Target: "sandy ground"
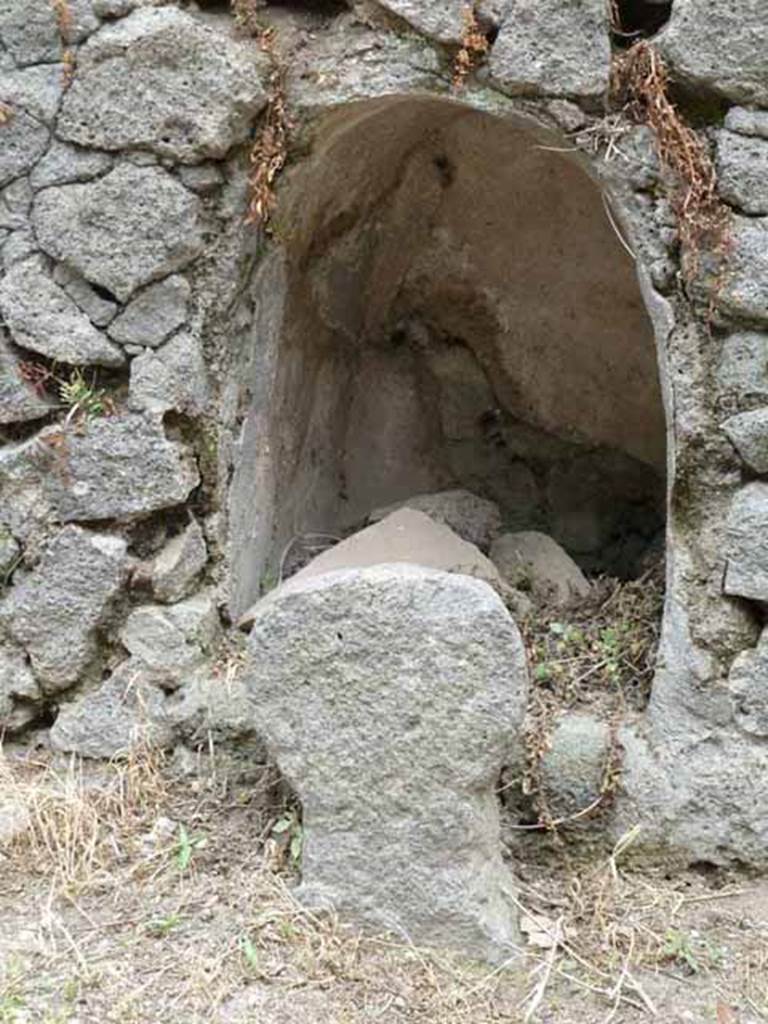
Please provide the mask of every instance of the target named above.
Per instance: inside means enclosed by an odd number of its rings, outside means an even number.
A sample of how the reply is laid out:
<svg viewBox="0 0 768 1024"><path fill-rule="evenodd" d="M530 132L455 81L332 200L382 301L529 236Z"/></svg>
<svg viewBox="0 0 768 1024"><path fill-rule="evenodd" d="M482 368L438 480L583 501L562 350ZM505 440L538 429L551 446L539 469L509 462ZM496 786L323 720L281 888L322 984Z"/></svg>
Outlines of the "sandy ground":
<svg viewBox="0 0 768 1024"><path fill-rule="evenodd" d="M508 964L495 968L465 962L455 955L415 948L397 937L362 935L340 920L303 911L292 895L297 875L291 864L290 840L299 833L266 769L241 769L209 757L184 775L153 758L82 773L73 765L0 761L0 1024L140 1024L299 1024L356 1024L364 1022L547 1022L569 1024L652 1021L727 1024L760 1024L768 1019L768 881L696 873L669 879L625 873L618 857L577 872L566 865L521 868L520 903L527 911L527 942Z"/></svg>

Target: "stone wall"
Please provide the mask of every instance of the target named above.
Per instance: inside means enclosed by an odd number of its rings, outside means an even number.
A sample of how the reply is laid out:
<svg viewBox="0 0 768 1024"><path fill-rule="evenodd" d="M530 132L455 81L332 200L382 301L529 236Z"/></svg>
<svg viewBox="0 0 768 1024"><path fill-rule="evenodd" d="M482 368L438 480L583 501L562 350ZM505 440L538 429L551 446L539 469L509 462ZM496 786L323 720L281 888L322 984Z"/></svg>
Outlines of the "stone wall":
<svg viewBox="0 0 768 1024"><path fill-rule="evenodd" d="M683 276L667 182L647 128L624 121L605 106L616 35L601 0L501 0L477 5L491 47L457 95L451 90L452 64L464 30L464 4L381 0L338 6L267 5L262 15L275 24L293 144L271 237L246 223L250 142L275 82L269 58L218 5L180 6L136 0L70 0L65 24L39 0L0 5L0 416L1 728L10 736L50 720L53 747L108 757L139 738L169 745L213 733L258 746L258 727L243 709L231 619L264 583L292 531L343 524L331 494L315 494L317 515L298 523L293 513L312 466L312 438L337 436L332 413L346 397L339 334L366 332L372 377L382 337L410 330L409 344L434 352L434 333L461 335L488 378L524 392L534 427L564 444L604 446L658 469L664 447L659 402L666 415L667 597L658 671L648 714L624 729L625 781L608 831L641 821L648 841L669 843L692 860L764 862L768 836L768 705L762 621L768 593L766 407L768 382L768 108L764 5L750 0L715 6L678 0L654 42L670 66L681 108L695 121L716 159L722 200L732 209L728 273L713 276L705 258L693 284ZM542 278L550 311L573 289L591 292L578 337L595 341L584 360L557 362L563 317L552 319L553 345L541 346L530 305L521 314L529 358L506 368L476 300L532 264L500 268L516 232L501 206L506 191L528 187L529 201L508 208L520 223L544 221L553 207L534 203L550 166L571 198L557 213L584 248L564 248L561 294ZM415 205L401 202L410 184L389 191L381 237L394 247L385 261L363 226L409 138L425 159L413 162ZM422 283L399 309L391 296L399 246L429 229L449 239L446 248L411 245L411 278ZM452 207L419 208L452 170L440 157L447 139L470 190ZM449 308L451 276L470 290L449 325L433 314ZM528 372L543 351L545 383L561 377L549 398ZM602 381L605 353L615 343L624 355ZM351 521L370 503L403 494L361 494ZM526 148L530 165L514 177L515 146ZM366 259L368 274L343 280L345 269ZM471 265L450 262L470 248L483 254ZM366 295L365 325L353 310L357 295ZM470 187L483 178L482 199L473 202ZM552 237L530 229L528 245ZM654 335L658 377L648 359Z"/></svg>

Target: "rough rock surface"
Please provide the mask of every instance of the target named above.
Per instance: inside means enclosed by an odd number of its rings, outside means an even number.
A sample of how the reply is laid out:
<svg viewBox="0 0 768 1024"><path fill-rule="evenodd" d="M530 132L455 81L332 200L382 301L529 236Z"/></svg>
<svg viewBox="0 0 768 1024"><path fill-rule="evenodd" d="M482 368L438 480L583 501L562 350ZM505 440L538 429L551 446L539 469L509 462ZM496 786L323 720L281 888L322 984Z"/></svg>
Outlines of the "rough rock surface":
<svg viewBox="0 0 768 1024"><path fill-rule="evenodd" d="M734 716L739 727L747 733L764 739L768 737L768 630L764 630L755 650L744 652L737 657L732 666L729 675L729 689L734 705Z"/></svg>
<svg viewBox="0 0 768 1024"><path fill-rule="evenodd" d="M768 140L744 136L730 131L718 132L717 154L718 190L723 199L749 214L755 215L768 213Z"/></svg>
<svg viewBox="0 0 768 1024"><path fill-rule="evenodd" d="M703 4L698 0L675 0L668 25L658 38L658 47L670 64L673 75L696 87L712 89L739 103L768 104L768 50L755 42L765 35L765 8L762 0L733 0L713 5Z"/></svg>
<svg viewBox="0 0 768 1024"><path fill-rule="evenodd" d="M503 893L512 883L499 857L499 823L494 788L506 755L516 746L525 703L526 668L520 635L498 596L482 581L413 566L390 565L332 573L302 581L301 587L260 606L250 638L247 681L259 724L277 761L302 800L304 812L303 899L316 904L330 904L365 921L402 930L414 939L491 958L508 955L516 936L516 914Z"/></svg>
<svg viewBox="0 0 768 1024"><path fill-rule="evenodd" d="M116 302L103 298L78 272L66 267L62 264L58 264L54 270L53 277L55 282L60 285L69 296L94 324L101 327L108 325L114 318L118 311L119 307Z"/></svg>
<svg viewBox="0 0 768 1024"><path fill-rule="evenodd" d="M165 717L172 725L178 738L192 747L203 745L208 748L212 738L217 744L235 742L239 746L247 742L254 762L267 760L267 752L259 735L257 718L242 676L216 676L202 670L166 698Z"/></svg>
<svg viewBox="0 0 768 1024"><path fill-rule="evenodd" d="M49 141L50 135L47 128L23 109L18 107L11 109L8 119L2 126L2 147L0 151L0 186L7 184L30 170L45 151Z"/></svg>
<svg viewBox="0 0 768 1024"><path fill-rule="evenodd" d="M94 420L83 430L69 430L59 444L58 427L41 435L41 451L48 452L49 465L43 464L44 484L50 500L63 521L112 519L125 520L137 515L183 503L200 480L191 452L181 443L167 439L160 418L135 414L124 414Z"/></svg>
<svg viewBox="0 0 768 1024"><path fill-rule="evenodd" d="M502 535L493 542L490 554L491 560L509 585L524 591L531 590L537 599L562 604L568 603L589 593L589 583L577 565L570 557L551 537L536 531L523 531Z"/></svg>
<svg viewBox="0 0 768 1024"><path fill-rule="evenodd" d="M369 517L369 522L377 522L385 518L393 512L403 508L413 509L424 513L436 522L444 524L464 540L487 552L494 537L501 531L501 515L497 503L479 497L466 490L458 489L431 494L417 495L382 509L375 510Z"/></svg>
<svg viewBox="0 0 768 1024"><path fill-rule="evenodd" d="M113 161L110 155L96 151L83 149L60 141L55 140L30 174L30 184L35 191L53 186L90 180L110 170Z"/></svg>
<svg viewBox="0 0 768 1024"><path fill-rule="evenodd" d="M0 735L17 731L35 719L38 710L41 691L21 651L13 650L6 645L0 652Z"/></svg>
<svg viewBox="0 0 768 1024"><path fill-rule="evenodd" d="M733 249L728 266L728 273L717 302L723 310L746 320L768 325L768 217L750 217L734 216L731 236Z"/></svg>
<svg viewBox="0 0 768 1024"><path fill-rule="evenodd" d="M534 5L526 0L509 0L505 8L501 28L491 53L490 64L492 78L505 93L518 94L569 95L597 98L607 90L611 56L606 6L599 0L574 0L566 4L558 0L539 0Z"/></svg>
<svg viewBox="0 0 768 1024"><path fill-rule="evenodd" d="M742 488L734 498L727 521L727 559L724 589L727 594L768 602L768 483L754 482Z"/></svg>
<svg viewBox="0 0 768 1024"><path fill-rule="evenodd" d="M151 285L136 296L110 326L108 333L117 342L155 348L160 345L175 330L185 322L191 289L183 275L173 275L155 284Z"/></svg>
<svg viewBox="0 0 768 1024"><path fill-rule="evenodd" d="M743 135L768 139L768 111L737 107L733 107L726 113L725 128L730 131L737 132Z"/></svg>
<svg viewBox="0 0 768 1024"><path fill-rule="evenodd" d="M759 409L732 416L722 424L722 428L746 465L758 474L768 474L768 409Z"/></svg>
<svg viewBox="0 0 768 1024"><path fill-rule="evenodd" d="M215 605L209 594L200 594L174 605L143 605L132 611L120 632L120 640L136 661L151 673L153 679L170 689L182 684L191 671L201 665L210 651L218 630L218 618Z"/></svg>
<svg viewBox="0 0 768 1024"><path fill-rule="evenodd" d="M445 44L455 44L459 42L466 27L465 17L466 3L462 0L443 0L439 3L425 3L421 0L367 0L355 5L362 15L375 15L377 9L381 9L402 19L423 35Z"/></svg>
<svg viewBox="0 0 768 1024"><path fill-rule="evenodd" d="M191 415L198 415L204 411L209 398L208 374L201 344L195 336L183 332L176 335L158 350L146 352L132 360L129 399L130 406L135 409L161 413L171 409Z"/></svg>
<svg viewBox="0 0 768 1024"><path fill-rule="evenodd" d="M121 164L101 179L81 184L71 184L45 189L37 194L33 211L33 222L40 245L50 255L77 270L89 281L105 288L125 303L137 288L184 267L199 254L203 247L200 201L166 171L156 167L137 167L132 164Z"/></svg>
<svg viewBox="0 0 768 1024"><path fill-rule="evenodd" d="M233 145L246 139L253 119L265 104L265 57L251 41L237 40L198 21L189 14L173 7L138 10L118 23L99 32L80 52L78 74L66 95L58 125L59 134L70 141L100 149L147 148L164 157L194 164L204 158L222 158Z"/></svg>
<svg viewBox="0 0 768 1024"><path fill-rule="evenodd" d="M133 749L148 745L159 747L170 746L173 741L173 730L164 713L164 696L160 689L147 680L144 670L130 658L119 666L109 679L69 703L63 705L50 731L50 743L55 750L96 758L111 758L127 754Z"/></svg>
<svg viewBox="0 0 768 1024"><path fill-rule="evenodd" d="M153 561L150 572L151 585L153 594L157 600L168 603L182 600L190 593L207 560L207 549L202 530L198 522L194 518L181 533L172 538Z"/></svg>
<svg viewBox="0 0 768 1024"><path fill-rule="evenodd" d="M40 260L34 258L15 265L0 282L0 310L15 342L19 345L59 362L71 364L91 364L115 367L125 364L125 356L121 349L96 328L63 289L56 284L45 270Z"/></svg>
<svg viewBox="0 0 768 1024"><path fill-rule="evenodd" d="M0 42L19 66L60 61L62 48L61 38L54 7L50 4L41 3L37 0L4 0L0 6ZM99 23L92 10L90 0L68 0L69 20L68 34L71 42L80 42L98 27Z"/></svg>
<svg viewBox="0 0 768 1024"><path fill-rule="evenodd" d="M5 424L35 420L48 414L52 407L52 402L38 392L21 374L19 360L7 341L4 332L0 331L0 424Z"/></svg>
<svg viewBox="0 0 768 1024"><path fill-rule="evenodd" d="M550 812L559 817L577 814L593 804L600 796L610 745L610 730L608 724L586 714L568 714L561 718L552 735L549 749L543 756L540 768L541 780Z"/></svg>
<svg viewBox="0 0 768 1024"><path fill-rule="evenodd" d="M717 383L722 393L731 397L742 399L768 399L768 334L753 332L743 332L730 335L725 339L717 370Z"/></svg>
<svg viewBox="0 0 768 1024"><path fill-rule="evenodd" d="M20 546L5 524L0 523L0 577L8 577L11 573L18 560L21 551Z"/></svg>
<svg viewBox="0 0 768 1024"><path fill-rule="evenodd" d="M13 589L10 598L10 628L15 639L25 647L31 659L33 671L46 692L55 692L77 681L96 653L96 631L124 579L126 570L126 543L122 538L95 533L70 524L56 535L33 573Z"/></svg>

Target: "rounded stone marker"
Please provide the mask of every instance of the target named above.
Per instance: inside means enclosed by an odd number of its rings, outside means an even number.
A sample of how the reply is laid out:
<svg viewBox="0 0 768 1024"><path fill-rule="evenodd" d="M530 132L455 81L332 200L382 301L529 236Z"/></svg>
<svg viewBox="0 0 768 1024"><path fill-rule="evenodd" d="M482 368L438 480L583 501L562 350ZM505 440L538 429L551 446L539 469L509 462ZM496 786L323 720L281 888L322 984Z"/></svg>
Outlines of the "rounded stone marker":
<svg viewBox="0 0 768 1024"><path fill-rule="evenodd" d="M402 563L333 572L301 581L268 597L255 611L246 676L258 726L277 761L304 804L304 844L300 898L313 905L330 906L359 921L392 930L416 942L458 949L469 955L492 960L510 956L518 939L516 910L507 896L514 883L500 856L498 805L494 791L501 769L517 742L525 707L527 672L522 643L514 622L489 584L468 577Z"/></svg>

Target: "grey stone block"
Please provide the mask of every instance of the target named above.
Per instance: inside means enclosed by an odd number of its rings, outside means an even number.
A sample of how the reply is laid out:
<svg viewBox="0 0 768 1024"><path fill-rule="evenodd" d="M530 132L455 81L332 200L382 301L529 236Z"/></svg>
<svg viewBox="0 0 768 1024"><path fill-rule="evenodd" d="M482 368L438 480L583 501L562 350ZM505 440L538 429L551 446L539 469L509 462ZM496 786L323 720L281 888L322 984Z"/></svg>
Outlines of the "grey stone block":
<svg viewBox="0 0 768 1024"><path fill-rule="evenodd" d="M132 164L121 164L104 177L92 182L64 185L42 190L36 197L32 218L41 247L51 256L77 270L88 280L109 290L122 302L126 302L138 288L185 266L199 254L203 245L200 201L167 172L155 167L137 167Z"/></svg>
<svg viewBox="0 0 768 1024"><path fill-rule="evenodd" d="M726 572L724 588L726 594L768 602L768 483L754 482L742 488L736 495L732 503L727 522Z"/></svg>
<svg viewBox="0 0 768 1024"><path fill-rule="evenodd" d="M238 40L206 25L176 7L137 10L118 23L105 28L80 50L78 73L64 99L57 130L61 137L79 144L107 150L147 148L162 156L189 163L224 157L231 147L246 140L255 115L266 105L266 92L261 80L269 75L265 55L250 41Z"/></svg>
<svg viewBox="0 0 768 1024"><path fill-rule="evenodd" d="M768 214L768 140L745 136L728 131L719 131L717 139L717 155L718 189L721 196L728 202L749 214Z"/></svg>
<svg viewBox="0 0 768 1024"><path fill-rule="evenodd" d="M131 344L154 348L160 345L168 336L185 322L191 289L186 279L180 275L174 275L149 286L134 297L125 309L111 325L108 333L116 341L123 344Z"/></svg>
<svg viewBox="0 0 768 1024"><path fill-rule="evenodd" d="M97 653L97 630L111 601L120 588L126 574L126 542L120 538L96 533L71 525L61 530L53 539L39 564L31 575L13 588L10 597L10 628L15 639L24 646L31 659L33 670L45 692L54 692L65 688L76 681Z"/></svg>
<svg viewBox="0 0 768 1024"><path fill-rule="evenodd" d="M490 56L491 77L501 90L512 95L570 95L586 97L600 96L607 91L611 57L607 6L600 0L571 0L567 4L557 0L538 0L534 5L527 0L509 0L506 6L499 34Z"/></svg>
<svg viewBox="0 0 768 1024"><path fill-rule="evenodd" d="M72 365L91 364L114 367L125 365L125 353L96 328L61 287L57 285L49 275L40 259L32 258L14 265L0 283L0 310L16 344L54 360Z"/></svg>
<svg viewBox="0 0 768 1024"><path fill-rule="evenodd" d="M722 428L746 465L758 474L768 474L768 409L760 409L732 416L722 424Z"/></svg>
<svg viewBox="0 0 768 1024"><path fill-rule="evenodd" d="M136 516L183 503L200 480L192 453L182 444L167 439L160 418L131 414L97 418L82 429L68 431L63 439L53 438L58 444L51 445L51 431L43 432L38 447L38 462L49 499L63 521L114 519L124 521Z"/></svg>
<svg viewBox="0 0 768 1024"><path fill-rule="evenodd" d="M305 839L300 897L311 903L334 906L359 920L394 929L416 941L458 948L470 955L493 958L508 956L517 937L516 913L504 893L513 884L499 855L499 815L494 790L503 763L518 744L527 686L525 658L517 629L497 595L483 581L408 565L382 565L301 580L301 586L264 602L254 618L246 677L260 731L303 802Z"/></svg>
<svg viewBox="0 0 768 1024"><path fill-rule="evenodd" d="M760 44L765 32L765 8L763 0L731 0L727 3L706 4L698 0L675 0L668 26L657 36L657 46L670 65L673 75L691 85L711 89L736 102L765 104L768 100L768 49Z"/></svg>

